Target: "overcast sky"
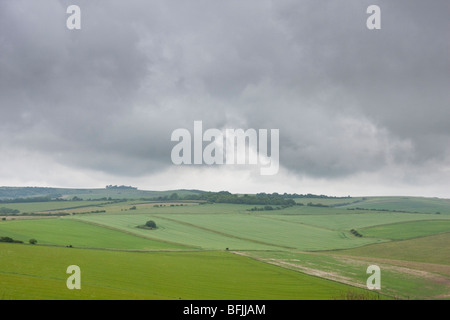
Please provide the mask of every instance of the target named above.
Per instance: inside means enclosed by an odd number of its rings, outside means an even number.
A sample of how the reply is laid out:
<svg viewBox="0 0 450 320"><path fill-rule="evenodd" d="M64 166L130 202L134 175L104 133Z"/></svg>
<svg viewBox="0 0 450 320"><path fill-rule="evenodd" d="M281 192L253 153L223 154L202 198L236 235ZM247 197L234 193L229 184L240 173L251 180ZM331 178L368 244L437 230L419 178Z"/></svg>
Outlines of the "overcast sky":
<svg viewBox="0 0 450 320"><path fill-rule="evenodd" d="M418 195L450 198L450 18L449 0L369 0L229 0L98 0L0 0L0 186L103 187L108 184L131 185L150 190L162 190L179 188L239 192L288 192L336 195ZM280 129L280 171L274 176L261 176L258 168L243 166L175 166L169 156L175 143L169 140L174 129L185 128L192 132L194 120L202 120L204 128ZM73 3L81 7L81 30L66 29L67 7ZM373 4L381 7L381 30L368 30L366 8Z"/></svg>

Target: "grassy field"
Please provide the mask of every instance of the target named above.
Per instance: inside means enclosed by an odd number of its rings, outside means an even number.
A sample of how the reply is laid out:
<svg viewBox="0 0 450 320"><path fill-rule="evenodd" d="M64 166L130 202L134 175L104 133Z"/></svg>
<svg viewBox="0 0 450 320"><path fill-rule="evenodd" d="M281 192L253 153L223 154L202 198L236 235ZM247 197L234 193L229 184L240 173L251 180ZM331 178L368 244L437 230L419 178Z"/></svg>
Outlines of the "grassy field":
<svg viewBox="0 0 450 320"><path fill-rule="evenodd" d="M356 256L380 258L427 263L434 264L438 264L450 266L450 232L429 236L400 241L395 241L372 245L346 250L336 251L335 253L340 254Z"/></svg>
<svg viewBox="0 0 450 320"><path fill-rule="evenodd" d="M368 197L363 201L345 206L345 208L359 208L383 210L391 210L427 213L431 213L450 214L450 199L429 198L413 197Z"/></svg>
<svg viewBox="0 0 450 320"><path fill-rule="evenodd" d="M6 221L0 224L0 234L18 240L25 242L32 238L37 239L39 244L57 245L79 247L118 249L134 249L141 250L164 249L187 249L187 247L170 243L152 240L143 236L138 236L73 220L57 218L55 219L43 219Z"/></svg>
<svg viewBox="0 0 450 320"><path fill-rule="evenodd" d="M118 229L135 234L142 235L165 241L172 241L204 249L257 250L284 250L288 249L307 250L326 250L338 248L349 248L382 241L374 238L356 238L348 232L332 230L299 224L295 224L280 220L268 219L264 216L245 214L186 214L172 214L168 215L160 214L104 215L93 215L76 217L80 220ZM157 230L145 230L136 228L137 225L143 224L149 220L154 220L159 227Z"/></svg>
<svg viewBox="0 0 450 320"><path fill-rule="evenodd" d="M306 205L262 211L250 211L255 205L214 203L206 204L190 201L151 201L134 198L127 201L61 201L1 204L1 206L26 212L70 213L68 216L42 219L31 216L16 216L14 220L0 220L0 237L8 237L26 242L22 244L0 243L0 299L336 299L347 298L349 293L365 294L366 268L371 264L379 265L382 271L382 289L380 294L402 299L450 299L450 202L446 199L394 197L363 197L357 198L302 198L296 200ZM72 264L80 265L83 275L82 290L67 290L65 269ZM138 228L149 220L155 221L157 228L153 230ZM36 245L26 244L31 237L38 241ZM313 207L307 203L327 205ZM361 236L350 233L354 228ZM370 298L379 298L378 294L372 294Z"/></svg>
<svg viewBox="0 0 450 320"><path fill-rule="evenodd" d="M396 212L362 212L356 213L348 212L336 214L334 213L334 209L329 209L329 214L313 215L305 215L299 214L295 215L273 214L264 215L268 218L292 223L309 225L334 230L347 231L353 229L357 229L395 223L411 221L434 220L445 220L450 221L450 216L443 215L425 214L400 213Z"/></svg>
<svg viewBox="0 0 450 320"><path fill-rule="evenodd" d="M111 203L107 201L51 201L49 202L40 202L18 203L5 203L0 204L0 207L4 207L18 210L22 213L32 213L54 211L61 211L70 210L70 212L83 208L84 211L96 210L106 205Z"/></svg>
<svg viewBox="0 0 450 320"><path fill-rule="evenodd" d="M302 203L303 205L307 205L308 203L317 204L321 204L329 206L338 205L348 204L361 201L363 200L363 197L351 198L343 197L345 198L328 198L307 197L303 198L298 198L294 200L298 203Z"/></svg>
<svg viewBox="0 0 450 320"><path fill-rule="evenodd" d="M257 243L268 243L286 249L309 250L325 250L333 248L346 248L355 247L380 241L375 239L356 238L347 232L337 231L305 224L295 224L283 220L267 219L265 215L240 214L226 215L222 214L208 215L184 215L171 215L171 219L178 222L185 223L210 230L217 233L224 233L232 237L241 237Z"/></svg>
<svg viewBox="0 0 450 320"><path fill-rule="evenodd" d="M246 254L261 261L316 276L364 288L368 277L367 268L371 265L378 265L381 270L381 288L380 293L399 299L439 299L450 298L450 267L443 265L426 265L410 263L401 263L387 259L375 259L362 248L358 248L367 255L362 257L345 254L354 249L345 250L341 253L333 252L310 253L304 252L252 252ZM378 244L372 246L382 246L385 244Z"/></svg>
<svg viewBox="0 0 450 320"><path fill-rule="evenodd" d="M362 229L361 232L364 236L387 239L394 240L400 240L436 234L442 233L449 232L450 228L450 220L436 220L432 221L429 220L425 221L416 221L383 225Z"/></svg>
<svg viewBox="0 0 450 320"><path fill-rule="evenodd" d="M0 243L0 298L7 299L201 299L209 300L214 299L232 300L237 299L281 299L285 300L298 299L332 299L349 290L357 292L367 292L346 285L281 268L227 252L180 252L174 253L162 252L144 253L65 248ZM66 281L68 276L65 272L68 266L75 264L81 268L82 290L67 290Z"/></svg>
<svg viewBox="0 0 450 320"><path fill-rule="evenodd" d="M99 225L134 234L151 238L157 240L170 242L194 247L198 249L215 250L224 250L227 248L239 250L279 250L284 248L267 243L251 241L245 238L236 237L195 226L178 222L169 218L146 214L131 214L126 215L100 215L82 216L75 218L82 221ZM143 224L149 220L154 220L158 228L155 230L147 230L136 227Z"/></svg>

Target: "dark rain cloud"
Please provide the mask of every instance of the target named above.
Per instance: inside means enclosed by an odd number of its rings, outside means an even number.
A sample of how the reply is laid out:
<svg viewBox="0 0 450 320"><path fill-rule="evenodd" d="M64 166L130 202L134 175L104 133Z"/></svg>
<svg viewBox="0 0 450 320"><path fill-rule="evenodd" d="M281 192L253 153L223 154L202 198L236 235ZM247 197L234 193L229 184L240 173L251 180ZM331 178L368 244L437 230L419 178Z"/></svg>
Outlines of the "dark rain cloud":
<svg viewBox="0 0 450 320"><path fill-rule="evenodd" d="M449 83L448 1L342 1L205 1L75 1L82 9L82 30L70 31L65 28L67 1L4 0L0 4L0 148L14 147L48 155L67 166L97 170L116 175L143 175L170 167L171 131L180 127L192 129L194 120L203 120L205 127L230 128L280 129L280 165L296 174L325 178L345 177L360 172L375 172L384 168L407 166L423 174L431 162L430 171L446 167L450 158ZM382 8L382 30L370 31L366 28L366 7L376 3Z"/></svg>

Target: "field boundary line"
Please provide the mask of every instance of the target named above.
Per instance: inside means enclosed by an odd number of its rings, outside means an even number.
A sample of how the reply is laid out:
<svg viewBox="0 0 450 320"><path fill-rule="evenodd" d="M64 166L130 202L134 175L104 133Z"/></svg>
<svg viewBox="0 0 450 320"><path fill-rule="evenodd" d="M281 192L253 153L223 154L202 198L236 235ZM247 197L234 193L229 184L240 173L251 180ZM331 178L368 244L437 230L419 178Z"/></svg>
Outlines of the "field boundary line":
<svg viewBox="0 0 450 320"><path fill-rule="evenodd" d="M112 204L108 202L100 202L102 203L94 204L84 205L80 206L70 207L66 207L54 209L45 210L41 211L35 211L35 213L42 213L53 212L63 210L68 210L85 208L92 207L102 207L105 205Z"/></svg>
<svg viewBox="0 0 450 320"><path fill-rule="evenodd" d="M302 225L314 228L327 230L330 231L334 231L341 232L346 230L333 229L325 227L307 223L295 221L290 221L282 219L279 219L275 217L271 216L270 217L268 213L267 215L263 216L262 215L258 217L271 220L282 221L288 223L293 223ZM295 215L291 215L292 216L297 216ZM285 215L285 216L289 216L289 215Z"/></svg>
<svg viewBox="0 0 450 320"><path fill-rule="evenodd" d="M376 225L360 228L359 229L361 230L376 227L382 226L386 226L400 224L409 223L422 222L426 222L441 221L450 222L450 217L447 219L438 218L436 219L421 219L413 220L401 221Z"/></svg>

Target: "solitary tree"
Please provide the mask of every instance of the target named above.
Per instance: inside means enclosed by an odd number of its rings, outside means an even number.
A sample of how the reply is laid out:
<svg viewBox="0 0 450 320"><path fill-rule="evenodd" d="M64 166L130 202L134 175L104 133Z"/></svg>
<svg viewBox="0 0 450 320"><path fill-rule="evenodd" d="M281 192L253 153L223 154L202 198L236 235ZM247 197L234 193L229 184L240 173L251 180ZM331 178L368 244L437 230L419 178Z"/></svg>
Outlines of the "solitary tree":
<svg viewBox="0 0 450 320"><path fill-rule="evenodd" d="M156 228L156 223L152 220L150 220L146 222L145 226L150 228L154 228L152 229Z"/></svg>

